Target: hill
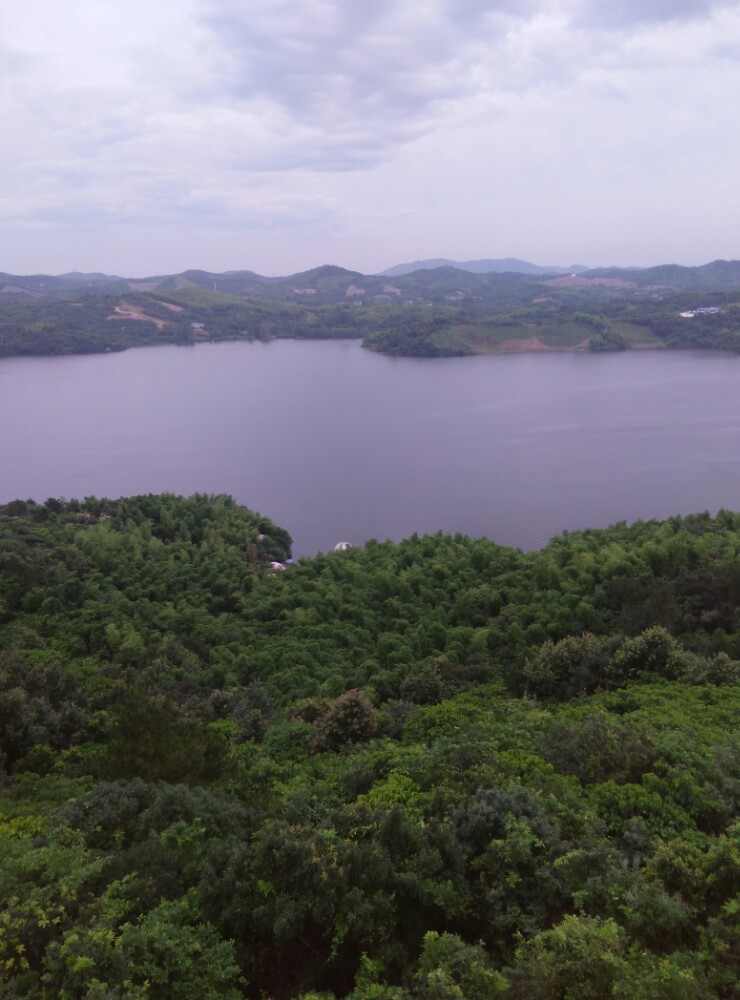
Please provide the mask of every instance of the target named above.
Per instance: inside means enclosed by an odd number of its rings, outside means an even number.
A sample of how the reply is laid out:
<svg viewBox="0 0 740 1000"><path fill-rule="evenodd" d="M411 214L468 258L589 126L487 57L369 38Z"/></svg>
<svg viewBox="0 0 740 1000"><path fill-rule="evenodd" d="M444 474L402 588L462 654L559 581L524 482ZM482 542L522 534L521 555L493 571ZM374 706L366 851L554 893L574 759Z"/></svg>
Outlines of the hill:
<svg viewBox="0 0 740 1000"><path fill-rule="evenodd" d="M347 289L354 286L366 294L413 297L422 288L427 295L441 299L458 283L463 282L469 293L485 297L492 288L497 292L528 277L532 289L541 294L543 287L568 288L567 279L577 279L570 287L584 289L606 288L611 281L613 289L635 288L668 291L726 291L740 288L740 261L715 261L695 268L672 264L640 269L620 268L587 269L580 265L546 267L511 258L478 260L463 262L439 258L396 265L377 275L365 275L333 265L326 265L284 277L266 277L249 270L234 270L220 273L194 269L174 274L127 278L96 273L86 274L75 272L58 276L0 274L0 299L37 298L55 299L127 292L165 292L191 286L224 294L276 298L293 301L309 288L325 300L340 301L347 297ZM398 290L388 292L390 276ZM558 285L547 279L558 279Z"/></svg>
<svg viewBox="0 0 740 1000"><path fill-rule="evenodd" d="M389 354L436 356L497 353L526 350L614 350L667 346L740 351L740 261L716 261L696 269L670 265L642 270L604 269L565 274L479 273L450 266L426 267L395 277L368 275L329 265L285 277L268 278L249 271L212 272L192 270L173 275L134 279L100 275L28 276L0 275L0 356L121 350L147 344L190 344L201 340L347 337L362 338L366 347Z"/></svg>
<svg viewBox="0 0 740 1000"><path fill-rule="evenodd" d="M456 534L378 543L289 565L290 535L226 496L15 501L0 508L0 880L2 983L7 995L31 1000L76 996L398 1000L582 997L729 1000L736 995L740 675L740 515L723 512L558 536L542 552L525 553Z"/></svg>
<svg viewBox="0 0 740 1000"><path fill-rule="evenodd" d="M589 270L584 276L590 280L608 278L629 282L637 286L676 291L718 291L740 287L740 260L717 260L698 267L689 267L673 264L641 269L622 269L618 268Z"/></svg>
<svg viewBox="0 0 740 1000"><path fill-rule="evenodd" d="M419 270L435 269L441 267L452 267L457 269L474 273L483 274L494 272L511 272L534 275L580 273L589 270L581 265L573 265L569 267L555 266L543 266L534 264L514 258L492 259L485 259L466 261L458 261L442 258L436 258L395 265L380 273L384 276L403 276Z"/></svg>

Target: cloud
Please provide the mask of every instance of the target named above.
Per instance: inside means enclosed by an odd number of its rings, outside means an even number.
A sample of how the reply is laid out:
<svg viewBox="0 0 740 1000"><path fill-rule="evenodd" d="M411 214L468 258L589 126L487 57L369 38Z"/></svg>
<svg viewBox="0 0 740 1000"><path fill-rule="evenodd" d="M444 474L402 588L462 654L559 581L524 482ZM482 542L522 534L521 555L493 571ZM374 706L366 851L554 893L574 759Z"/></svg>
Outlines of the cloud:
<svg viewBox="0 0 740 1000"><path fill-rule="evenodd" d="M590 27L622 30L668 22L684 22L705 19L711 16L717 10L734 5L731 0L616 0L606 3L601 0L580 0L575 10L575 23Z"/></svg>
<svg viewBox="0 0 740 1000"><path fill-rule="evenodd" d="M511 24L531 10L532 4L511 0L494 5L476 0L406 4L384 0L365 5L352 5L334 0L309 0L299 5L289 0L247 3L223 0L204 4L201 20L216 38L222 67L220 82L223 95L246 109L274 107L277 118L293 120L303 130L319 132L326 157L326 169L352 169L375 162L398 144L413 139L433 126L437 105L465 98L475 90L476 80L469 56L484 40L489 49L503 40ZM322 167L309 141L308 163Z"/></svg>
<svg viewBox="0 0 740 1000"><path fill-rule="evenodd" d="M258 234L260 246L270 231L285 240L377 231L398 219L420 234L437 232L439 255L450 255L441 238L459 225L459 256L528 256L525 246L470 244L497 230L497 213L508 213L511 240L528 231L536 240L541 212L573 199L574 177L603 190L602 201L630 205L630 191L647 190L654 173L679 185L705 171L707 190L725 185L726 164L736 162L735 115L725 96L738 88L739 5L700 0L599 2L590 0L379 0L366 4L324 0L131 0L124 7L105 0L82 0L62 8L53 0L31 0L4 15L0 52L0 168L3 178L0 212L7 228L62 233L140 231ZM425 244L408 254L430 255ZM532 212L535 222L516 222Z"/></svg>

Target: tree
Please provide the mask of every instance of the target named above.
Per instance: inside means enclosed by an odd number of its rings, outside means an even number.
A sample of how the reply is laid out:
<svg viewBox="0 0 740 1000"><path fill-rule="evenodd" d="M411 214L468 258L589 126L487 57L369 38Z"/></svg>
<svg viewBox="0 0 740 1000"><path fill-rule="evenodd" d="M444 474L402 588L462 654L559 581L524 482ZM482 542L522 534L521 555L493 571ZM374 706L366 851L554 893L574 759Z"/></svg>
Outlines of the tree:
<svg viewBox="0 0 740 1000"><path fill-rule="evenodd" d="M615 987L628 970L625 959L626 939L623 930L612 920L602 921L594 918L569 915L553 929L541 933L518 948L513 976L516 995L527 1000L608 1000L615 995Z"/></svg>
<svg viewBox="0 0 740 1000"><path fill-rule="evenodd" d="M379 715L367 696L357 689L353 689L333 701L314 724L315 732L313 743L317 750L340 750L368 740L375 734L379 723Z"/></svg>
<svg viewBox="0 0 740 1000"><path fill-rule="evenodd" d="M508 994L508 984L504 976L494 969L488 956L482 946L467 944L456 934L429 932L425 935L423 947L414 981L414 996L421 1000L495 1000Z"/></svg>

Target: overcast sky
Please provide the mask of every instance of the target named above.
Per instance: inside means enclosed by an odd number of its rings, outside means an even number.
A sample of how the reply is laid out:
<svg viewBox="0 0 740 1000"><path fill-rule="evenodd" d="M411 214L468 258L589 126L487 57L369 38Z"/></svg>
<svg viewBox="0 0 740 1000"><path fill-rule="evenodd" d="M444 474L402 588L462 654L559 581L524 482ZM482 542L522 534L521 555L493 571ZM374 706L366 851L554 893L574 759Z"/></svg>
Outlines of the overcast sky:
<svg viewBox="0 0 740 1000"><path fill-rule="evenodd" d="M286 274L329 262L370 273L402 261L439 256L461 259L514 256L544 264L647 265L672 261L689 264L740 256L740 3L687 0L130 0L4 0L0 14L0 270L19 273L85 270L137 276L196 268Z"/></svg>

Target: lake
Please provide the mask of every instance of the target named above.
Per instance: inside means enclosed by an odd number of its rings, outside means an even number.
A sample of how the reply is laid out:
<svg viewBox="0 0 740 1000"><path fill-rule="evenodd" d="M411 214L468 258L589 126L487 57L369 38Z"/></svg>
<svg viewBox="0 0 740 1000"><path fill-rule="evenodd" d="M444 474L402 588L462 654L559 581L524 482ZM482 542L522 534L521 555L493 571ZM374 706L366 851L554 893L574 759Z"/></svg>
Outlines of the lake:
<svg viewBox="0 0 740 1000"><path fill-rule="evenodd" d="M342 539L358 545L369 538L393 539L440 530L487 536L502 544L534 549L561 531L740 505L740 357L707 353L654 351L599 355L562 353L443 359L391 358L367 352L355 341L275 341L268 343L237 342L137 349L118 354L0 360L0 503L17 498L116 496L147 492L225 492L277 522L293 535L297 556L325 551Z"/></svg>

